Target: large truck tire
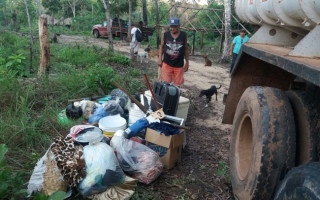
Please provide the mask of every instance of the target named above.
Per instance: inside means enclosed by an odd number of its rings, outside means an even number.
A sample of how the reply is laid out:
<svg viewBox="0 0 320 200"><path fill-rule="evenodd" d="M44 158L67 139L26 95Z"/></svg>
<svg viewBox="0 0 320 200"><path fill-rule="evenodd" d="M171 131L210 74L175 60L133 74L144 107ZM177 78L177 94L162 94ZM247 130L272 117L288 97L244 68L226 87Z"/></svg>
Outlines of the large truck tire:
<svg viewBox="0 0 320 200"><path fill-rule="evenodd" d="M317 103L313 101L313 98L304 91L290 91L285 93L289 98L293 109L297 133L296 134L297 147L296 152L296 166L298 166L308 162L315 161L319 161L319 145L320 127L316 124L318 123L319 109L317 109Z"/></svg>
<svg viewBox="0 0 320 200"><path fill-rule="evenodd" d="M320 162L311 162L313 163L308 163L295 168L291 169L279 186L275 196L274 200L320 200Z"/></svg>
<svg viewBox="0 0 320 200"><path fill-rule="evenodd" d="M284 93L280 90L275 88L254 86L247 88L243 94L237 106L233 124L231 139L231 179L234 196L240 200L268 200L272 198L278 183L295 164L295 153L296 147L295 128L292 108L288 99Z"/></svg>

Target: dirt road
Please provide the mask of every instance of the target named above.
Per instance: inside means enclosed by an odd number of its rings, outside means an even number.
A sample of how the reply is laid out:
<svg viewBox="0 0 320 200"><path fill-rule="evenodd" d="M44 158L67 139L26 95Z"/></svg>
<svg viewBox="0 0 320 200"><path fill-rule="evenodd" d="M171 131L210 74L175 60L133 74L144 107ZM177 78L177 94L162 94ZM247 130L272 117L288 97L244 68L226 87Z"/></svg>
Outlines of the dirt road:
<svg viewBox="0 0 320 200"><path fill-rule="evenodd" d="M221 123L224 107L222 102L223 98L223 93L227 93L229 85L230 79L227 66L216 64L210 67L204 67L204 60L200 57L190 57L190 69L185 75L185 84L182 88L183 95L190 99L190 105L187 126L191 126L191 130L187 132L187 140L188 144L184 150L181 163L172 170L165 171L159 179L150 186L139 186L137 190L139 198L148 199L219 199L225 200L228 199L233 199L230 185L229 166L229 145L231 125L226 125ZM80 43L88 45L94 45L105 48L107 47L107 39L98 39L90 37L61 35L58 39L60 43L69 43L71 44ZM200 90L207 89L212 85L218 86L223 85L218 91L218 101L213 97L210 106L205 108L205 98L198 98ZM115 42L114 48L118 51L122 52L128 55L129 49L128 43ZM154 71L157 72L156 57L153 62L149 62L150 67L154 67ZM143 51L142 47L140 51Z"/></svg>

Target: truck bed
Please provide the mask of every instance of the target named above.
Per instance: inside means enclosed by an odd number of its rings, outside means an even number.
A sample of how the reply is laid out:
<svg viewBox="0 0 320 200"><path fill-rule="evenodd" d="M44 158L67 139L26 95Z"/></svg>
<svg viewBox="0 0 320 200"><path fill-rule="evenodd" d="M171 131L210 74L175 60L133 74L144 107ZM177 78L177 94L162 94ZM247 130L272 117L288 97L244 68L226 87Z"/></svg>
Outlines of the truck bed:
<svg viewBox="0 0 320 200"><path fill-rule="evenodd" d="M289 56L289 52L293 49L290 48L278 46L262 44L246 43L242 48L242 53L245 53L262 60L266 62L279 67L299 77L309 81L319 86L320 86L320 58L311 58L301 57Z"/></svg>

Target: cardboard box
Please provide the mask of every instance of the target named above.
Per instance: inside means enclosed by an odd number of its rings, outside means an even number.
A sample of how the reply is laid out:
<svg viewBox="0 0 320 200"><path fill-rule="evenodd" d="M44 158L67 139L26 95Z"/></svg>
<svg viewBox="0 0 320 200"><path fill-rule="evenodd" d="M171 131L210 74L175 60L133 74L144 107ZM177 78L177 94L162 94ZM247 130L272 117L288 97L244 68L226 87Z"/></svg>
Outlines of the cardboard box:
<svg viewBox="0 0 320 200"><path fill-rule="evenodd" d="M163 134L160 135L157 131L147 128L145 140L146 140L146 145L150 148L157 152L159 155L166 168L169 169L173 168L177 163L181 161L182 145L183 145L184 137L184 131L182 130L180 134L176 135L168 136L166 136Z"/></svg>

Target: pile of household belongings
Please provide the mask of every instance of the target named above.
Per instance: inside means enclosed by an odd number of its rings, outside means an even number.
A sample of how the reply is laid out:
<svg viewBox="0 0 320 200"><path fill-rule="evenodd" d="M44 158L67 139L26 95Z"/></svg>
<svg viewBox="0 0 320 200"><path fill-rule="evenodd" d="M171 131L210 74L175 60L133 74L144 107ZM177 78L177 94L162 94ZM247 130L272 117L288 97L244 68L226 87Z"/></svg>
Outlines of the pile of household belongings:
<svg viewBox="0 0 320 200"><path fill-rule="evenodd" d="M68 107L59 114L58 119L62 123L66 124L75 119L81 119L82 124L71 127L69 134L64 137L60 136L55 138L45 154L37 163L28 184L28 194L31 195L41 192L50 195L57 191L67 191L69 197L79 193L86 198L97 199L130 199L134 193L137 182L144 184L149 184L157 179L162 172L164 167L171 169L181 158L181 148L183 141L183 131L165 123L151 115L147 115L134 104L132 103L127 95L119 89L115 89L107 96L100 98L95 101L85 100L71 103ZM136 95L136 99L145 104L145 98L140 98Z"/></svg>

